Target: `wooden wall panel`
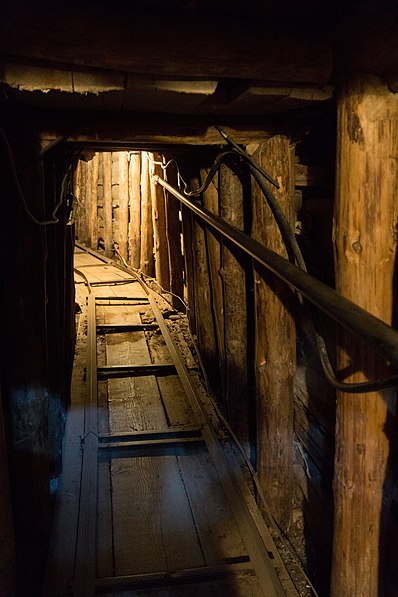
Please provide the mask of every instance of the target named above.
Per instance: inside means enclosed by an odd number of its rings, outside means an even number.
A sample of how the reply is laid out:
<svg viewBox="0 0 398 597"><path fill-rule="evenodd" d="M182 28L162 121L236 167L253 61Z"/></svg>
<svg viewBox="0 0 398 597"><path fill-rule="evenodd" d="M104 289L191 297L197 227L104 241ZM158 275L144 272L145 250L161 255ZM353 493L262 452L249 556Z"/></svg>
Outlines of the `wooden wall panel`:
<svg viewBox="0 0 398 597"><path fill-rule="evenodd" d="M285 284L263 268L256 265L254 269L256 312L256 356L257 414L257 465L259 477L265 496L276 520L282 528L287 529L290 524L292 491L293 402L293 379L296 350L292 292ZM254 157L280 185L280 190L273 189L289 222L294 225L294 150L287 137L276 136L261 144ZM279 232L270 210L258 188L253 187L254 204L253 215L253 238L286 258L287 254Z"/></svg>

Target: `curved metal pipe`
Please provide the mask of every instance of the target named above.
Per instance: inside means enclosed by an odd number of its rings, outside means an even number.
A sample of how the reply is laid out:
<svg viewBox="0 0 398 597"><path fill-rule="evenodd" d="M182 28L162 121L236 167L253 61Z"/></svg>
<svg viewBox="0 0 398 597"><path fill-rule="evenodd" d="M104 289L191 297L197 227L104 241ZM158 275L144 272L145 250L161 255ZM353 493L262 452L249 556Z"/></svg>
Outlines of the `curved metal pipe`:
<svg viewBox="0 0 398 597"><path fill-rule="evenodd" d="M297 290L312 303L345 328L353 333L360 339L372 345L375 350L394 366L398 367L398 332L385 323L335 291L309 274L301 270L285 259L262 245L243 232L229 224L219 217L187 198L168 183L158 176L154 176L154 181L162 186L210 226L239 247L259 263L271 271L289 285Z"/></svg>

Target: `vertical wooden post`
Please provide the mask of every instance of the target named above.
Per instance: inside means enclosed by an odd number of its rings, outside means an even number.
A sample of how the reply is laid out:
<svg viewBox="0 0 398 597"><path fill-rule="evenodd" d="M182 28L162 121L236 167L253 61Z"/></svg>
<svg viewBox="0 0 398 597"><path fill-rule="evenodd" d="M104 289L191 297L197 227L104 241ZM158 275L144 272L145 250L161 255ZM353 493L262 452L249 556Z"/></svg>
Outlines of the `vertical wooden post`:
<svg viewBox="0 0 398 597"><path fill-rule="evenodd" d="M255 266L254 271L255 288L256 344L255 353L257 400L257 465L260 482L269 505L279 525L285 529L289 526L291 514L292 484L293 410L293 377L295 366L295 326L292 314L292 292L288 287L265 269ZM275 136L261 144L254 157L280 184L280 190L273 189L288 220L294 225L294 151L289 139L283 136ZM275 221L258 186L253 183L254 208L253 213L253 237L272 250L286 258L287 254Z"/></svg>
<svg viewBox="0 0 398 597"><path fill-rule="evenodd" d="M223 306L224 318L226 375L225 394L228 420L243 445L247 445L249 440L248 400L247 389L247 314L246 281L245 269L242 264L243 258L239 252L224 242L222 246L221 265L221 274L223 289ZM237 228L244 230L244 192L241 178L233 167L226 164L221 164L219 174L219 188L221 217Z"/></svg>
<svg viewBox="0 0 398 597"><path fill-rule="evenodd" d="M159 283L164 289L169 290L170 286L169 261L167 241L166 220L165 197L164 192L162 187L154 182L153 176L157 175L163 179L163 172L161 166L153 162L162 161L162 156L157 153L153 153L148 155L150 156L150 179L152 206L153 227L154 235L155 264L156 278Z"/></svg>
<svg viewBox="0 0 398 597"><path fill-rule="evenodd" d="M96 250L98 246L98 209L97 205L98 185L99 159L99 156L96 152L92 160L91 181L91 204L89 225L90 243L91 247Z"/></svg>
<svg viewBox="0 0 398 597"><path fill-rule="evenodd" d="M209 272L211 283L212 300L214 311L215 328L219 359L221 390L223 398L225 398L226 392L225 336L224 325L224 316L223 289L222 280L220 275L221 267L221 244L220 237L210 229L206 229L206 239L208 251L209 267ZM204 207L218 216L220 215L219 194L219 177L217 173L212 182L203 194L203 203ZM201 170L201 179L204 180L208 173L205 170Z"/></svg>
<svg viewBox="0 0 398 597"><path fill-rule="evenodd" d="M194 287L195 301L196 331L199 351L211 386L213 388L217 388L219 383L219 376L218 365L219 361L217 348L212 299L208 258L208 252L206 243L205 224L193 215L192 233L194 275L195 283ZM191 180L191 189L199 188L199 182L196 177Z"/></svg>
<svg viewBox="0 0 398 597"><path fill-rule="evenodd" d="M172 303L174 307L181 310L183 308L182 304L177 297L183 298L183 259L181 241L181 224L179 216L180 212L180 204L178 200L170 194L166 192L166 210L167 242L169 253L170 281L170 289L174 296L171 297ZM168 182L177 188L177 172L174 162L168 168L166 173Z"/></svg>
<svg viewBox="0 0 398 597"><path fill-rule="evenodd" d="M188 307L188 318L191 331L196 335L196 313L195 294L194 290L196 282L195 275L193 252L193 218L191 210L185 206L181 206L182 216L183 243L184 251L184 266L186 292L186 296Z"/></svg>
<svg viewBox="0 0 398 597"><path fill-rule="evenodd" d="M119 222L119 250L124 259L127 261L128 257L128 225L129 211L128 207L129 201L129 183L128 179L129 169L128 152L119 152L119 212L118 216Z"/></svg>
<svg viewBox="0 0 398 597"><path fill-rule="evenodd" d="M79 211L77 220L77 224L76 235L78 240L84 244L88 245L88 225L87 202L88 204L87 195L88 165L88 163L80 159L80 168L79 185L80 189L79 198L80 203L79 207Z"/></svg>
<svg viewBox="0 0 398 597"><path fill-rule="evenodd" d="M341 91L338 103L338 137L335 221L335 246L337 291L388 323L392 322L394 291L393 285L397 243L398 197L398 97L390 92L376 77L361 75L352 79ZM389 408L395 401L396 390L355 395L340 393L337 399L336 441L334 489L335 508L334 539L332 574L332 596L338 597L342 595L374 597L385 594L381 586L379 574L385 564L380 556L383 538L380 522L385 510L389 511L389 493L382 494L388 486L386 475L390 445L397 445L396 420ZM383 377L388 373L386 366L369 347L360 345L347 333L342 330L339 334L338 368L346 372L346 381L356 382Z"/></svg>
<svg viewBox="0 0 398 597"><path fill-rule="evenodd" d="M103 190L104 212L104 237L105 255L108 257L112 257L113 253L113 218L112 195L112 152L103 152Z"/></svg>
<svg viewBox="0 0 398 597"><path fill-rule="evenodd" d="M88 247L92 247L92 233L93 235L92 226L92 183L93 163L92 159L86 163L85 198L85 210L86 242Z"/></svg>
<svg viewBox="0 0 398 597"><path fill-rule="evenodd" d="M139 269L140 265L141 230L141 157L139 152L130 153L129 170L129 218L130 222L129 227L129 262L133 268Z"/></svg>
<svg viewBox="0 0 398 597"><path fill-rule="evenodd" d="M81 182L81 162L82 161L78 160L74 170L73 177L73 193L74 197L73 212L73 216L75 220L75 224L74 228L76 237L79 238L79 214L80 210L79 207L81 194L81 190L80 186Z"/></svg>
<svg viewBox="0 0 398 597"><path fill-rule="evenodd" d="M0 483L1 487L0 496L0 526L1 530L0 543L0 594L6 597L13 597L15 594L15 560L14 547L13 524L10 495L8 464L7 461L7 453L5 425L3 414L3 407L1 393L0 395Z"/></svg>
<svg viewBox="0 0 398 597"><path fill-rule="evenodd" d="M141 169L141 229L142 233L141 240L140 269L146 274L153 277L155 272L153 253L153 233L152 214L151 195L149 173L149 160L146 152L142 152L141 155L142 160Z"/></svg>

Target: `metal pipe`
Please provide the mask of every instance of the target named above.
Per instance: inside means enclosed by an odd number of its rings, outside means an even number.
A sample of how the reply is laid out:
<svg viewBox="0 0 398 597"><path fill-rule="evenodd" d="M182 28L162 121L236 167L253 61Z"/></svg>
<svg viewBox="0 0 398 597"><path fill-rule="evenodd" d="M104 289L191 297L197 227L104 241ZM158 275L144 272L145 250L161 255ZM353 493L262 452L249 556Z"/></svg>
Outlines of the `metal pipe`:
<svg viewBox="0 0 398 597"><path fill-rule="evenodd" d="M243 250L259 263L271 271L289 285L297 290L312 303L345 328L353 333L360 339L372 345L374 350L398 368L398 332L385 323L335 291L309 274L301 270L282 257L262 245L238 229L232 226L216 215L190 200L156 174L154 181L162 186L210 226Z"/></svg>

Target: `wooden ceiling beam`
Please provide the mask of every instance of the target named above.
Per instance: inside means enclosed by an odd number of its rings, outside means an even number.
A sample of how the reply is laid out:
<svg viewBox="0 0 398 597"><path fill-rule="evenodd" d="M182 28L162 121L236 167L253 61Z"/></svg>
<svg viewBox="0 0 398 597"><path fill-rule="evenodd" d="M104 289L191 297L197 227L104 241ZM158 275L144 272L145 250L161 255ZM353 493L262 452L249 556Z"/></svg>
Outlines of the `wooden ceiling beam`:
<svg viewBox="0 0 398 597"><path fill-rule="evenodd" d="M238 143L246 144L268 138L275 134L278 126L270 116L228 116L220 117L150 113L65 110L43 110L32 108L25 104L19 106L11 105L7 108L3 105L3 126L6 131L8 122L25 123L27 130L34 131L41 137L43 146L59 137L71 142L93 144L98 148L103 144L108 148L113 145L148 145L148 147L169 145L216 145L223 144L223 140L214 125L222 126Z"/></svg>
<svg viewBox="0 0 398 597"><path fill-rule="evenodd" d="M136 74L183 78L234 78L257 79L270 82L324 84L329 80L332 66L330 41L324 32L299 30L281 23L275 25L264 19L253 20L249 12L240 18L227 15L222 19L202 14L174 14L137 12L125 5L119 6L99 3L94 7L82 3L78 6L47 3L45 10L40 3L10 2L0 21L0 53L5 57L34 60L71 66L75 65L120 71Z"/></svg>

